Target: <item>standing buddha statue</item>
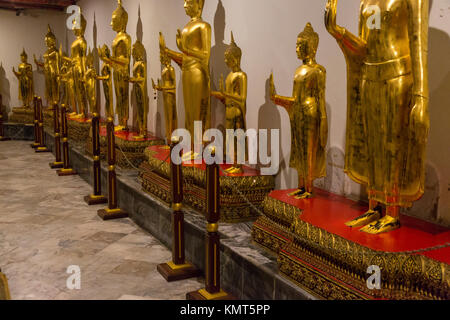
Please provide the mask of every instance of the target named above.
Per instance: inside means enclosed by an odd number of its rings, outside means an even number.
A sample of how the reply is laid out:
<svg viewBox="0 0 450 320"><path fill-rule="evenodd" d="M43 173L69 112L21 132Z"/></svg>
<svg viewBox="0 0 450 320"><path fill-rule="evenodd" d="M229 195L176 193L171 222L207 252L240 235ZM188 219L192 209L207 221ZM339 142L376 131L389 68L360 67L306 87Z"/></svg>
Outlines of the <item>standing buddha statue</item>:
<svg viewBox="0 0 450 320"><path fill-rule="evenodd" d="M303 31L297 37L297 57L304 62L295 72L292 97L277 96L272 74L270 78L270 86L271 98L274 103L285 108L289 115L291 126L291 147L290 166L298 171L298 189L289 195L299 199L311 198L313 194L313 180L326 176L325 149L327 143L328 127L325 99L326 71L324 67L318 64L315 59L319 42L319 36L313 29L309 22Z"/></svg>
<svg viewBox="0 0 450 320"><path fill-rule="evenodd" d="M114 118L113 96L112 77L110 64L104 62L101 71L101 76L97 76L97 80L101 80L103 84L104 95L105 101L105 111L108 118ZM107 45L104 45L99 51L99 56L103 56L110 60L111 54L110 56L110 51Z"/></svg>
<svg viewBox="0 0 450 320"><path fill-rule="evenodd" d="M326 28L337 41L347 60L348 101L349 117L347 123L346 172L354 181L367 186L369 201L369 209L364 215L346 223L351 227L364 227L360 230L372 234L391 231L400 227L400 207L411 207L413 202L417 200L424 194L426 146L429 128L428 98L429 94L427 58L429 0L360 0L360 12L359 35L354 35L344 28L336 24L337 8L337 0L328 0L325 18ZM374 23L375 5L379 10L379 26ZM381 218L381 204L386 205L386 215Z"/></svg>
<svg viewBox="0 0 450 320"><path fill-rule="evenodd" d="M99 114L98 106L97 101L97 74L94 65L94 58L92 50L89 50L86 60L86 64L85 81L84 79L85 86L85 90L87 98L89 105L89 112L92 114Z"/></svg>
<svg viewBox="0 0 450 320"><path fill-rule="evenodd" d="M76 39L71 46L71 58L65 57L64 59L70 62L72 67L72 73L75 99L77 104L77 109L79 113L77 116L79 118L87 118L87 109L86 92L84 82L86 69L86 65L87 43L84 37L85 32L87 24L85 17L81 13L80 22L80 28L73 28Z"/></svg>
<svg viewBox="0 0 450 320"><path fill-rule="evenodd" d="M116 100L116 113L118 114L119 122L119 126L115 128L117 131L122 130L128 131L129 107L129 84L131 52L131 37L126 33L126 29L128 21L128 14L122 6L122 1L118 0L118 8L113 12L111 24L112 28L117 34L112 45L112 54L109 58L104 54L100 55L101 60L113 67L114 84Z"/></svg>
<svg viewBox="0 0 450 320"><path fill-rule="evenodd" d="M62 48L60 48L60 56L62 61L59 78L60 83L60 87L62 88L63 97L62 98L62 103L72 111L71 116L77 115L77 107L74 90L74 85L72 69L70 61L67 60L67 54L62 51Z"/></svg>
<svg viewBox="0 0 450 320"><path fill-rule="evenodd" d="M167 55L179 65L182 67L182 72L183 94L185 106L185 127L191 133L192 144L196 140L202 144L202 137L195 137L194 132L194 121L201 121L205 131L209 129L211 125L210 94L210 71L209 66L211 50L211 26L206 22L202 20L202 16L205 0L184 0L184 6L186 13L191 19L181 32L179 29L176 38L177 46L181 53L176 52L166 48ZM191 153L183 155L183 159L192 159L199 156L192 151ZM160 36L161 41L164 41L164 37Z"/></svg>
<svg viewBox="0 0 450 320"><path fill-rule="evenodd" d="M227 65L231 70L226 79L224 90L223 78L222 74L219 87L220 92L211 92L211 95L215 97L224 103L226 108L226 129L234 131L240 129L246 131L246 111L247 89L247 74L241 70L241 66L242 50L236 45L233 34L231 32L231 43L225 53L225 61ZM233 146L233 165L225 171L228 173L235 174L242 173L242 166L237 162L238 149L243 153L245 162L245 155L247 154L245 140L243 141L244 145L240 145L241 142L239 138L234 144L235 134L229 135L227 131L226 140L227 150L231 150L231 146Z"/></svg>
<svg viewBox="0 0 450 320"><path fill-rule="evenodd" d="M149 107L149 103L147 83L147 71L146 52L144 46L138 39L133 46L132 50L132 54L134 61L133 73L133 77L129 79L129 82L133 83L135 98L136 98L137 114L137 121L139 129L139 135L134 137L137 139L142 139L147 137L147 126Z"/></svg>
<svg viewBox="0 0 450 320"><path fill-rule="evenodd" d="M171 142L171 138L172 134L178 127L177 109L176 100L176 79L175 70L171 64L171 60L165 49L164 39L160 39L163 45L160 48L160 60L163 67L161 74L161 79L157 79L157 83L156 85L152 78L152 83L153 89L158 91L162 91L163 95L165 118L166 143L169 145ZM160 35L161 38L161 32Z"/></svg>
<svg viewBox="0 0 450 320"><path fill-rule="evenodd" d="M44 63L38 62L34 55L34 61L38 68L42 68L44 73L45 83L45 97L49 106L53 106L53 103L58 103L60 95L58 78L60 65L60 58L59 53L56 46L56 38L51 29L49 24L48 27L48 31L45 37L45 41L47 48L47 50L43 57L44 59Z"/></svg>
<svg viewBox="0 0 450 320"><path fill-rule="evenodd" d="M21 63L18 68L17 73L13 66L13 72L19 81L19 100L21 100L24 108L30 108L33 100L34 94L33 74L32 65L28 63L28 57L24 48L21 54Z"/></svg>

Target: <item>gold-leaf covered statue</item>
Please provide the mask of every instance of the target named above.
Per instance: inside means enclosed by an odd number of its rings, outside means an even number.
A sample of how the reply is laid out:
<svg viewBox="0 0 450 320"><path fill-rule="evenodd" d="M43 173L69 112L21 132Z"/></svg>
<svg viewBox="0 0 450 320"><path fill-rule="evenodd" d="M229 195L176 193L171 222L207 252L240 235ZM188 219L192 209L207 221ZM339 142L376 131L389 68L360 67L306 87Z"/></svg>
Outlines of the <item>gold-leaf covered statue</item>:
<svg viewBox="0 0 450 320"><path fill-rule="evenodd" d="M164 44L160 47L160 60L163 67L161 74L161 81L159 78L156 85L152 78L152 85L154 90L162 91L163 95L165 117L166 141L167 145L171 143L172 134L178 127L177 109L176 100L176 79L175 70L171 64L171 59L167 54L163 40L160 41Z"/></svg>
<svg viewBox="0 0 450 320"><path fill-rule="evenodd" d="M67 107L69 107L72 112L70 115L72 116L77 114L77 107L74 90L74 86L73 75L70 61L67 60L67 54L63 52L61 47L60 50L60 54L62 63L61 66L59 78L61 91L62 91L62 103Z"/></svg>
<svg viewBox="0 0 450 320"><path fill-rule="evenodd" d="M18 68L17 73L13 66L13 72L19 81L19 100L21 100L23 104L23 107L30 108L33 100L34 94L34 89L33 74L32 65L28 63L28 56L24 48L21 54L21 62Z"/></svg>
<svg viewBox="0 0 450 320"><path fill-rule="evenodd" d="M346 224L353 227L366 226L360 230L374 234L390 231L400 227L399 216L401 207L409 207L424 194L425 174L425 152L429 128L428 99L428 69L427 65L429 0L361 0L360 13L359 36L354 35L344 28L336 24L337 0L328 0L325 19L327 29L337 41L346 57L348 69L348 107L346 161L346 172L356 182L367 185L369 198L369 211L364 215ZM386 214L382 219L380 204L386 204Z"/></svg>
<svg viewBox="0 0 450 320"><path fill-rule="evenodd" d="M325 99L326 71L324 67L318 64L315 59L320 37L313 29L309 22L303 31L297 37L297 57L304 62L295 72L292 97L277 96L272 74L270 78L270 84L271 98L274 103L285 108L289 115L291 126L291 147L290 166L298 171L298 190L290 194L298 199L306 199L313 196L313 181L326 175L325 155L328 133L328 126Z"/></svg>
<svg viewBox="0 0 450 320"><path fill-rule="evenodd" d="M56 46L56 38L51 29L49 24L48 26L48 31L45 37L45 41L47 48L47 50L43 57L44 59L44 63L38 62L34 55L34 61L38 68L42 68L44 73L45 83L45 97L49 106L53 105L53 103L58 103L60 95L59 90L59 85L58 76L60 72L60 58L59 53Z"/></svg>
<svg viewBox="0 0 450 320"><path fill-rule="evenodd" d="M169 57L182 67L182 73L183 93L185 108L185 126L191 135L192 143L194 143L194 121L201 121L205 131L209 129L211 125L210 94L210 73L209 66L211 50L211 26L206 22L202 20L202 16L205 0L185 0L184 7L187 15L191 17L190 22L184 27L183 31L178 30L176 38L177 46L181 53L176 52L166 48L166 51ZM194 158L198 155L191 151L191 154L185 154L182 158ZM165 46L163 37L160 36L161 47ZM202 139L200 136L196 139Z"/></svg>
<svg viewBox="0 0 450 320"><path fill-rule="evenodd" d="M101 80L103 84L104 95L105 99L105 110L107 118L113 118L114 116L113 95L112 74L110 65L104 62L101 71L101 76L97 76L97 80ZM99 51L99 55L110 59L111 55L110 56L110 51L107 45L104 45Z"/></svg>
<svg viewBox="0 0 450 320"><path fill-rule="evenodd" d="M79 113L77 117L82 118L87 118L87 103L85 85L84 86L86 68L87 48L87 43L84 37L85 32L87 24L85 17L81 13L80 22L80 28L73 28L76 39L71 46L71 58L65 57L64 59L70 62L72 67L72 73L75 99L77 104L77 109Z"/></svg>
<svg viewBox="0 0 450 320"><path fill-rule="evenodd" d="M133 73L133 77L128 80L133 84L133 91L136 99L137 113L137 121L139 129L139 135L134 137L137 139L141 139L147 137L147 133L148 131L147 126L149 107L149 103L147 83L147 72L146 51L142 43L138 39L133 46L132 51L134 62Z"/></svg>
<svg viewBox="0 0 450 320"><path fill-rule="evenodd" d="M115 95L116 99L116 112L118 115L119 121L119 125L115 130L128 130L129 108L129 83L130 71L131 49L132 42L130 37L126 32L128 20L128 14L122 6L122 1L118 0L118 8L113 12L111 24L112 28L117 34L112 45L112 54L110 58L101 53L100 57L104 62L110 65L113 69ZM103 52L100 49L99 52Z"/></svg>
<svg viewBox="0 0 450 320"><path fill-rule="evenodd" d="M227 65L231 70L226 79L225 87L223 83L223 75L221 76L219 92L211 92L211 95L215 97L225 104L226 110L226 129L237 130L239 129L246 130L246 111L247 89L247 74L241 70L241 65L242 51L235 42L233 34L231 32L231 43L225 53L225 61ZM237 149L240 148L245 154L247 153L245 144L242 146L238 145L240 141L235 144L234 141L228 141L228 135L227 138L226 145L234 145L234 153L233 166L226 170L229 173L235 174L242 172L242 168L237 159ZM235 139L234 134L232 139Z"/></svg>
<svg viewBox="0 0 450 320"><path fill-rule="evenodd" d="M91 114L99 114L97 102L97 74L94 65L94 56L92 50L89 49L89 52L86 59L86 64L85 81L84 79L85 86L85 90L87 98L89 105L89 110Z"/></svg>

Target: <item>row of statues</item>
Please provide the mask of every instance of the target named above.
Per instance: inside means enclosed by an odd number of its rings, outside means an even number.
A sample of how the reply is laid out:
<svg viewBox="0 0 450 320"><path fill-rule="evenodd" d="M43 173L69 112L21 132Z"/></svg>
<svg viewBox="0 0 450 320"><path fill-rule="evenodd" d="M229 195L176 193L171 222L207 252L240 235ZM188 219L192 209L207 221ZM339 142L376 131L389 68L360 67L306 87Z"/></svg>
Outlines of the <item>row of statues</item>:
<svg viewBox="0 0 450 320"><path fill-rule="evenodd" d="M375 234L399 228L399 208L409 206L424 194L425 150L429 128L427 64L428 22L428 0L361 0L359 35L354 35L336 23L338 0L328 0L325 16L326 29L337 41L347 61L348 103L345 172L356 182L367 186L370 204L369 212L346 224L351 227L364 227L362 231ZM131 38L126 32L128 16L120 0L113 14L111 26L118 33L109 52L107 45L97 51L104 64L100 76L96 75L91 51L86 55L87 46L84 37L86 22L82 16L81 29L74 30L77 38L73 44L70 58L57 51L55 38L50 30L46 37L47 51L44 56L44 64L36 63L44 69L46 84L46 97L48 101L58 101L58 79L65 84L65 104L77 106L76 112L85 116L88 102L91 112L98 112L94 87L97 79L103 81L107 117L113 117L112 94L114 88L120 128L126 130L129 116L129 83L133 83L138 107L137 117L141 136L146 134L148 106L146 52L141 42L137 40L131 51ZM242 50L237 46L233 34L224 58L230 71L224 83L222 76L218 91L211 91L210 63L211 47L211 26L201 19L205 0L185 0L184 9L191 19L176 36L178 52L167 48L164 37L160 32L160 59L163 67L160 81L152 81L153 90L162 91L165 111L167 141L178 126L175 70L171 64L172 59L181 68L185 114L185 127L194 139L194 121L201 121L205 131L211 127L211 96L220 100L226 107L226 129L246 129L247 74L241 69ZM289 115L291 127L291 153L290 166L298 171L298 189L290 195L300 200L312 197L314 180L326 175L325 153L328 134L328 123L325 99L326 69L315 61L320 37L309 23L297 38L297 55L303 64L295 71L292 97L285 97L277 94L272 74L270 78L271 99L275 104L285 108ZM30 104L31 70L24 52L17 76L22 80L20 94L25 106ZM370 25L375 5L381 9L379 29ZM234 164L227 172L235 174L242 172L242 168L234 158ZM132 78L130 74L131 55L135 62ZM381 203L386 205L386 215L382 217ZM183 157L196 158L193 152Z"/></svg>

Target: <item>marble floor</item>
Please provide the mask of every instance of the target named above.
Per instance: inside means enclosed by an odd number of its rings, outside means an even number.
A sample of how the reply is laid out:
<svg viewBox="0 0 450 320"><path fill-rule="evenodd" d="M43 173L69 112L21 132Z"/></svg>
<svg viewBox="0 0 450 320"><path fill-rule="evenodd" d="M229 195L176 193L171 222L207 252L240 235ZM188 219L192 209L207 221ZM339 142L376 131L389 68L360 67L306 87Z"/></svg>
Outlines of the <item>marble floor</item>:
<svg viewBox="0 0 450 320"><path fill-rule="evenodd" d="M20 300L25 299L107 299L184 299L187 292L201 288L203 284L202 278L172 283L167 283L156 270L156 264L170 260L171 252L153 237L141 229L129 219L104 222L95 213L101 206L88 207L83 201L83 197L91 192L91 187L78 176L66 177L58 177L47 164L55 159L52 154L37 154L29 147L30 142L18 141L0 142L0 267L8 278L12 299ZM80 271L80 289L68 289L67 281L75 276L67 272L69 266L78 266Z"/></svg>

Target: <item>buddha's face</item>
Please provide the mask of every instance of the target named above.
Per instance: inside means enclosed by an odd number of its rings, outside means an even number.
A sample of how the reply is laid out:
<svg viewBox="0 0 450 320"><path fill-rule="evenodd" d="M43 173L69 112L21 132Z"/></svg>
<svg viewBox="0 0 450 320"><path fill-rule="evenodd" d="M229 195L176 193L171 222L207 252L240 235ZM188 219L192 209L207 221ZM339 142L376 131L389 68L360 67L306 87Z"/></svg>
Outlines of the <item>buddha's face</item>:
<svg viewBox="0 0 450 320"><path fill-rule="evenodd" d="M199 1L197 0L185 0L184 5L185 11L188 16L193 17L198 16L200 12L200 8Z"/></svg>
<svg viewBox="0 0 450 320"><path fill-rule="evenodd" d="M238 60L231 54L225 54L225 62L230 69L236 69L234 68L238 67Z"/></svg>
<svg viewBox="0 0 450 320"><path fill-rule="evenodd" d="M46 46L49 48L53 48L55 45L55 41L54 39L50 37L46 37L45 40Z"/></svg>
<svg viewBox="0 0 450 320"><path fill-rule="evenodd" d="M297 55L300 60L304 60L310 57L310 44L308 40L304 38L300 37L299 37L297 41Z"/></svg>
<svg viewBox="0 0 450 320"><path fill-rule="evenodd" d="M27 63L27 55L25 54L21 54L21 62L23 63Z"/></svg>
<svg viewBox="0 0 450 320"><path fill-rule="evenodd" d="M160 53L160 60L161 64L166 65L168 65L170 61L167 55Z"/></svg>
<svg viewBox="0 0 450 320"><path fill-rule="evenodd" d="M120 32L121 30L122 24L119 16L115 14L112 17L111 25L112 29L116 32Z"/></svg>

